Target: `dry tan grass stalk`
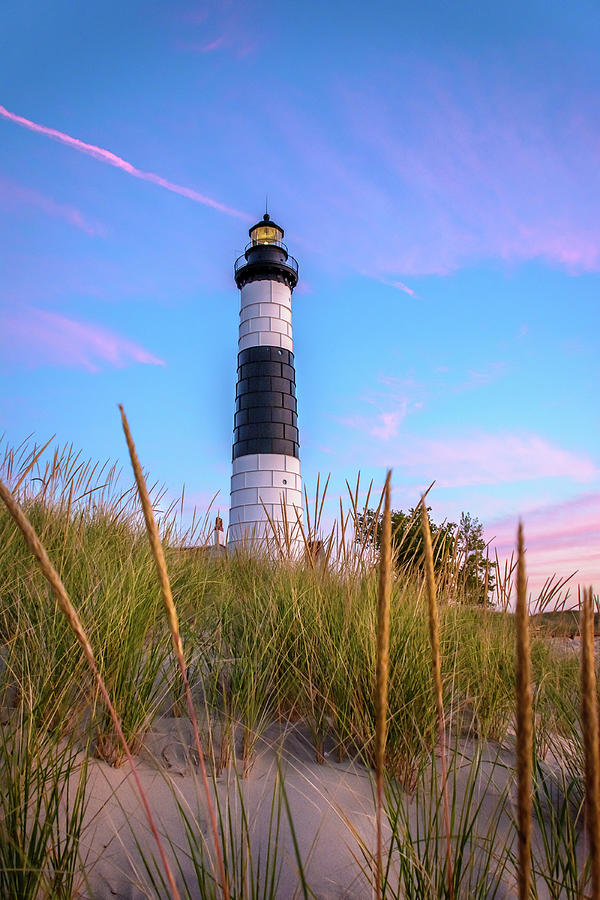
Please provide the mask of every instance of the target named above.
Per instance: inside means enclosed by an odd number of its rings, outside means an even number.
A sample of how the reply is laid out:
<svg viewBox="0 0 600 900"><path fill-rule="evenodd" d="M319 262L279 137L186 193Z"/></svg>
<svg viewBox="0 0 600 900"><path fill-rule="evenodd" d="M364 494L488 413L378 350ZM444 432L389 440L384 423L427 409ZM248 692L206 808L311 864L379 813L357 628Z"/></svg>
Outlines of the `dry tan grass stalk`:
<svg viewBox="0 0 600 900"><path fill-rule="evenodd" d="M391 581L392 556L391 537L391 506L390 499L391 469L387 474L383 493L384 499L384 507L380 547L377 636L376 681L376 718L375 751L377 802L376 897L382 898L382 830L383 796L386 739L387 733L387 704L389 660Z"/></svg>
<svg viewBox="0 0 600 900"><path fill-rule="evenodd" d="M318 504L320 489L320 473L317 473L317 480L315 494L314 511L314 515L312 529L309 530L309 539L312 539L314 534L316 533L317 527ZM307 504L307 516L308 514L308 502Z"/></svg>
<svg viewBox="0 0 600 900"><path fill-rule="evenodd" d="M52 441L54 436L47 441L47 443L38 451L33 453L30 461L22 471L18 480L14 487L15 495L20 486L37 461Z"/></svg>
<svg viewBox="0 0 600 900"><path fill-rule="evenodd" d="M532 790L532 764L533 730L529 618L527 604L527 588L525 564L525 549L522 523L519 521L517 541L517 590L516 613L516 701L517 799L519 853L518 882L519 900L528 900L530 895L531 873Z"/></svg>
<svg viewBox="0 0 600 900"><path fill-rule="evenodd" d="M306 484L304 488L305 504L307 524L307 539L309 544L318 539L318 534L324 505L326 498L331 475L328 474L324 487L321 492L320 483L320 473L318 473L314 501L314 517L311 522L310 508Z"/></svg>
<svg viewBox="0 0 600 900"><path fill-rule="evenodd" d="M310 509L308 495L306 483L304 483L303 490L304 490L305 506L307 525L307 529L309 536L312 532L310 513Z"/></svg>
<svg viewBox="0 0 600 900"><path fill-rule="evenodd" d="M319 507L318 514L315 519L315 532L318 532L320 525L323 509L327 493L328 487L330 481L331 473L328 473L326 481L321 497L321 501ZM317 534L315 533L314 539L317 539Z"/></svg>
<svg viewBox="0 0 600 900"><path fill-rule="evenodd" d="M9 490L0 478L0 495L10 514L22 533L27 545L36 558L42 573L48 582L61 610L81 647L91 670L129 762L151 831L155 840L171 892L173 898L179 900L180 896L160 838L128 744L125 737L116 711L111 701L104 681L99 671L91 645L76 611L71 602L58 573L52 564L44 548L31 524Z"/></svg>
<svg viewBox="0 0 600 900"><path fill-rule="evenodd" d="M123 427L144 515L149 540L154 558L162 596L175 654L179 667L185 690L188 710L194 733L197 753L210 817L221 886L225 900L230 897L225 872L222 850L218 835L214 806L211 798L203 751L200 740L197 721L187 674L186 662L179 628L177 611L172 596L163 549L144 477L123 407L119 405Z"/></svg>
<svg viewBox="0 0 600 900"><path fill-rule="evenodd" d="M282 528L286 549L286 555L285 560L290 563L292 554L291 543L291 531L288 519L284 495L282 493L280 500L280 506L282 517Z"/></svg>
<svg viewBox="0 0 600 900"><path fill-rule="evenodd" d="M379 516L381 508L384 502L385 486L379 499L378 503L366 532L362 538L362 545L363 551L369 544L377 545L377 531L379 520ZM366 521L368 510L368 502L370 495L372 484L371 482L362 515L363 521ZM390 544L391 542L391 524L390 526Z"/></svg>
<svg viewBox="0 0 600 900"><path fill-rule="evenodd" d="M582 724L585 758L586 807L586 821L591 861L592 885L592 898L600 898L600 757L596 677L594 659L594 613L592 599L592 587L583 590L583 606L581 620L581 666Z"/></svg>
<svg viewBox="0 0 600 900"><path fill-rule="evenodd" d="M360 482L361 474L360 469L357 474L357 479L355 493L353 494L352 490L349 483L347 479L345 481L347 489L349 494L352 512L355 522L358 516L358 499Z"/></svg>
<svg viewBox="0 0 600 900"><path fill-rule="evenodd" d="M272 536L274 540L281 559L282 560L286 560L285 551L280 540L280 530L277 526L275 521L271 516L262 500L261 499L261 504L266 516L268 524L271 530ZM248 547L248 552L251 552L252 547Z"/></svg>
<svg viewBox="0 0 600 900"><path fill-rule="evenodd" d="M71 481L70 485L66 516L64 533L60 564L60 571L62 574L66 547L71 515L73 492L73 482Z"/></svg>
<svg viewBox="0 0 600 900"><path fill-rule="evenodd" d="M316 567L316 558L311 547L301 520L301 511L294 504L294 510L304 545L304 558L308 560L312 570L315 571Z"/></svg>
<svg viewBox="0 0 600 900"><path fill-rule="evenodd" d="M486 546L486 562L485 566L484 589L484 599L483 597L484 610L487 611L488 607L489 576L489 542Z"/></svg>
<svg viewBox="0 0 600 900"><path fill-rule="evenodd" d="M534 612L538 614L544 613L547 609L551 607L553 611L558 611L564 608L570 589L568 589L564 598L560 598L560 593L575 576L578 570L576 570L567 576L561 577L554 573L546 578L536 601Z"/></svg>
<svg viewBox="0 0 600 900"><path fill-rule="evenodd" d="M419 502L413 510L411 515L406 523L399 522L396 526L392 533L392 537L396 552L401 549L410 532L410 527L420 513L421 502L420 504ZM435 479L421 496L423 502L435 483Z"/></svg>
<svg viewBox="0 0 600 900"><path fill-rule="evenodd" d="M510 560L504 560L504 573L501 577L501 570L497 550L495 550L496 591L498 598L498 602L502 610L506 612L509 607L513 583L513 575L517 565L518 561L514 559L514 551L511 552Z"/></svg>
<svg viewBox="0 0 600 900"><path fill-rule="evenodd" d="M346 544L346 530L349 517L349 513L344 515L342 500L340 496L339 502L340 510L340 544L342 552L342 561L343 569L346 570L348 554Z"/></svg>
<svg viewBox="0 0 600 900"><path fill-rule="evenodd" d="M453 899L454 895L452 853L449 802L448 798L447 777L446 739L441 668L441 658L439 624L432 543L425 497L424 495L421 500L422 528L423 534L429 620L429 629L436 710L440 751L444 816L446 835L446 847L449 898Z"/></svg>

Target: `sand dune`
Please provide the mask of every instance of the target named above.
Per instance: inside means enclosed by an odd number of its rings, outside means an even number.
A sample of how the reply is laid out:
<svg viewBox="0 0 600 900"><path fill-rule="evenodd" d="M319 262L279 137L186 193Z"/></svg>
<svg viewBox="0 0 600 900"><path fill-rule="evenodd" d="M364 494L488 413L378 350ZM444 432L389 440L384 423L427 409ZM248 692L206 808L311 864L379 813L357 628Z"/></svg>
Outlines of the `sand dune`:
<svg viewBox="0 0 600 900"><path fill-rule="evenodd" d="M334 752L326 752L325 764L317 764L309 736L300 726L273 724L261 738L248 777L242 779L232 765L226 767L212 785L222 812L228 810L232 824L227 840L234 840L239 860L245 840L241 824L243 806L248 823L248 845L254 864L254 874L247 872L247 878L263 884L268 877L267 854L277 845L277 898L303 897L293 836L303 863L304 874L313 896L325 900L363 900L372 896L371 854L375 847L375 810L372 772L358 762L336 760ZM99 761L92 761L89 776L89 800L82 843L89 880L82 895L91 898L141 898L154 895L142 857L157 855L127 764L118 771ZM193 757L191 731L187 719L159 718L148 735L138 763L143 785L168 845L179 882L186 883L192 897L202 897L194 871L185 825L186 817L200 844L211 847L206 802ZM487 744L480 759L472 763L478 747L473 740L464 740L455 761L451 785L459 812L473 778L476 814L476 830L482 842L495 840L499 848L514 839L509 809L514 759L513 750ZM412 823L425 820L430 811L422 805L423 795L402 795ZM490 897L514 897L511 872L506 872L501 882L490 873ZM291 814L293 834L278 785L283 782ZM394 862L390 881L397 890L397 866ZM389 825L385 830L386 843L390 835ZM256 875L259 858L262 875Z"/></svg>

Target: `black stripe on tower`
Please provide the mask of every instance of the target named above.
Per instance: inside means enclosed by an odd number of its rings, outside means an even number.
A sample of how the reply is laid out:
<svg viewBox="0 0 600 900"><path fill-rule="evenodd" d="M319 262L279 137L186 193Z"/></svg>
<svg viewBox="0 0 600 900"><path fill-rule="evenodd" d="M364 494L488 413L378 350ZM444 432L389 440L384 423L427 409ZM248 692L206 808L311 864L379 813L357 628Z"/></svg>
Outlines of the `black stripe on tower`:
<svg viewBox="0 0 600 900"><path fill-rule="evenodd" d="M295 393L294 357L292 352L278 347L263 346L244 349L238 355L238 376L234 425L233 459L252 453L273 453L299 457L299 436L297 424L297 403Z"/></svg>

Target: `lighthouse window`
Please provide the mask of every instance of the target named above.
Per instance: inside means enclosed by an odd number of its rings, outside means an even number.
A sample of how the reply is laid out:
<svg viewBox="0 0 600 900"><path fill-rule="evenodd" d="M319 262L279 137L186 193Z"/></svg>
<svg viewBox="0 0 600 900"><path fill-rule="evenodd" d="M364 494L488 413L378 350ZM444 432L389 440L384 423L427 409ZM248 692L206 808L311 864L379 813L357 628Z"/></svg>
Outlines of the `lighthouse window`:
<svg viewBox="0 0 600 900"><path fill-rule="evenodd" d="M280 229L266 225L260 225L251 231L251 239L253 244L269 244L276 243L281 240L282 236Z"/></svg>

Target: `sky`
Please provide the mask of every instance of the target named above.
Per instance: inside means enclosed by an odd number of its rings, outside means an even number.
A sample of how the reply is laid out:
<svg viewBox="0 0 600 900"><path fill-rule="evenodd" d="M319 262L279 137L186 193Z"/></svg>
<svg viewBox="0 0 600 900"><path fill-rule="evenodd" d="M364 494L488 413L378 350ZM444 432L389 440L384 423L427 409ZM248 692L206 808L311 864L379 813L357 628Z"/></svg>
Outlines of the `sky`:
<svg viewBox="0 0 600 900"><path fill-rule="evenodd" d="M519 516L524 524L532 589L553 573L600 587L599 320L600 274L600 11L596 0L563 0L338 3L140 2L7 1L0 12L0 428L8 445L27 437L75 444L87 457L128 461L116 404L124 403L144 467L175 496L185 483L187 502L203 509L216 491L219 511L227 516L235 387L239 297L231 271L266 203L301 268L293 309L302 470L310 496L319 474L331 473L328 505L332 515L347 481L382 485L387 466L393 468L393 507L408 510L435 478L429 497L434 521L457 521L463 509L479 519L502 557L512 551Z"/></svg>

